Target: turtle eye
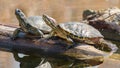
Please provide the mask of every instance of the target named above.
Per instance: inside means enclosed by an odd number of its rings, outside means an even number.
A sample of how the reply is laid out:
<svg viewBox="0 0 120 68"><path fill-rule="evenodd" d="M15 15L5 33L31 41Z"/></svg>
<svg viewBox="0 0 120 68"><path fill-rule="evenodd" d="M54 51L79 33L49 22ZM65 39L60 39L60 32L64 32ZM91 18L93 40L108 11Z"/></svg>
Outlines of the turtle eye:
<svg viewBox="0 0 120 68"><path fill-rule="evenodd" d="M20 10L16 11L19 12L20 12Z"/></svg>
<svg viewBox="0 0 120 68"><path fill-rule="evenodd" d="M19 9L14 10L18 13L22 11Z"/></svg>

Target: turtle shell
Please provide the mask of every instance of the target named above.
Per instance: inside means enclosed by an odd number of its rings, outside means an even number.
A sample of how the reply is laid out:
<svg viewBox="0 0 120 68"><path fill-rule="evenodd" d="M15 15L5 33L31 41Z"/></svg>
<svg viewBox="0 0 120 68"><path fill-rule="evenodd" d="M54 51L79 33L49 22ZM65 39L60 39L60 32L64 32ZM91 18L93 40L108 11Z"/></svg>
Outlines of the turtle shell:
<svg viewBox="0 0 120 68"><path fill-rule="evenodd" d="M73 34L73 36L83 37L92 38L97 38L97 37L101 38L99 37L103 38L103 36L98 30L91 26L87 24L78 22L70 22L66 23L63 23L59 24L60 27L67 32L71 34ZM68 35L69 35L69 34L68 33Z"/></svg>
<svg viewBox="0 0 120 68"><path fill-rule="evenodd" d="M30 25L39 29L46 32L50 32L52 30L44 21L41 16L30 16L32 17L28 17L27 20L30 22L28 22Z"/></svg>

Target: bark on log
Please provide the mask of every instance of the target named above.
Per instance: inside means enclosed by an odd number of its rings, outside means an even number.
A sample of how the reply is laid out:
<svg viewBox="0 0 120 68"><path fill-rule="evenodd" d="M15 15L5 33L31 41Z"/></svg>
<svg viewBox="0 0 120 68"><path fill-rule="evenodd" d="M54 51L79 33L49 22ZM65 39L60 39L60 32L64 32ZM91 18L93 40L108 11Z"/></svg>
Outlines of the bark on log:
<svg viewBox="0 0 120 68"><path fill-rule="evenodd" d="M67 50L66 47L68 44L63 41L63 40L58 38L54 38L50 39L46 38L38 40L24 39L20 39L14 40L14 41L10 39L11 36L13 32L16 28L14 27L4 25L0 25L0 50L15 52L27 54L32 55L38 55L50 57L62 57L60 58L65 57L63 58L68 57L79 60L88 59L94 58L94 60L100 61L102 57L103 60L103 57L109 54L109 53L104 52L97 49L92 46L85 44L78 44L74 46L76 47ZM99 58L100 60L97 59Z"/></svg>

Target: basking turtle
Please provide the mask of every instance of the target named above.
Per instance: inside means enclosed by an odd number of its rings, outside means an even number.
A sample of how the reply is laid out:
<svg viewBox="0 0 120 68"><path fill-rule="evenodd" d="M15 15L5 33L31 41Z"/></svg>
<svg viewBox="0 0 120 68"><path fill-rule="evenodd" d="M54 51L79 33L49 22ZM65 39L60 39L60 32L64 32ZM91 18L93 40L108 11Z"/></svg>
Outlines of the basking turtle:
<svg viewBox="0 0 120 68"><path fill-rule="evenodd" d="M101 34L98 30L91 26L84 23L77 22L73 22L63 23L57 25L55 19L52 18L46 15L43 15L43 19L46 23L48 25L53 29L51 34L54 35L58 36L70 42L74 42L73 41L72 39L76 39L81 41L85 41L89 40L89 41L93 39L98 39L103 38L103 34L102 36Z"/></svg>
<svg viewBox="0 0 120 68"><path fill-rule="evenodd" d="M91 26L84 23L77 22L73 22L63 23L57 25L55 19L52 18L47 15L43 15L43 19L46 23L48 25L52 28L52 36L55 35L60 37L68 41L69 42L75 43L74 42L74 40L81 41L79 42L84 42L88 44L98 44L103 45L101 44L105 45L109 46L108 47L112 49L112 48L110 47L115 46L117 50L117 47L111 43L108 42L103 39L104 37L103 36L98 30Z"/></svg>
<svg viewBox="0 0 120 68"><path fill-rule="evenodd" d="M19 22L19 24L20 28L18 28L14 31L12 39L17 39L15 38L19 37L19 33L22 32L26 34L27 36L27 34L31 34L31 35L39 37L43 37L44 32L45 33L49 33L51 30L51 28L47 25L46 24L43 20L41 16L34 16L26 18L25 14L21 11L23 10L17 9L15 10L15 14Z"/></svg>
<svg viewBox="0 0 120 68"><path fill-rule="evenodd" d="M91 19L97 16L97 14L94 10L88 9L86 10L84 10L83 13L82 18L83 16L83 20L90 19Z"/></svg>

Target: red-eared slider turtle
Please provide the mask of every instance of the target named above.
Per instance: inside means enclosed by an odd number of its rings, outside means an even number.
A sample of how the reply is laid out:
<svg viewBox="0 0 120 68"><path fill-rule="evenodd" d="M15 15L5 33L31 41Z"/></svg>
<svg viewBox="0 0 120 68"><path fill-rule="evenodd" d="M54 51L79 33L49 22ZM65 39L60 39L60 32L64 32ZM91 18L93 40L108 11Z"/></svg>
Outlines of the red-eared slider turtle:
<svg viewBox="0 0 120 68"><path fill-rule="evenodd" d="M20 36L18 34L21 32L28 34L30 34L34 36L43 37L43 34L46 33L50 32L51 30L51 28L47 25L46 24L43 20L41 16L34 16L26 18L25 14L21 11L23 10L17 9L15 10L15 14L19 22L19 24L20 28L18 28L14 31L12 39L15 39Z"/></svg>
<svg viewBox="0 0 120 68"><path fill-rule="evenodd" d="M57 25L55 19L52 18L47 15L43 15L43 19L46 23L48 25L52 28L52 34L51 32L52 36L55 35L67 40L67 41L72 42L74 41L71 39L77 39L78 41L78 39L82 41L86 41L89 40L89 41L93 39L94 39L94 42L96 38L96 40L102 38L103 38L103 34L102 36L101 34L98 30L91 26L84 23L77 22L73 22L63 23Z"/></svg>
<svg viewBox="0 0 120 68"><path fill-rule="evenodd" d="M78 22L74 22L62 23L57 25L55 19L52 18L47 15L43 15L43 19L46 23L48 25L52 28L52 36L55 35L60 37L68 41L69 42L75 43L74 42L74 40L78 40L78 41L87 43L88 44L98 44L102 45L102 44L106 46L106 45L111 48L113 46L115 46L113 44L108 42L103 39L104 37L103 36L98 30L91 26L87 24Z"/></svg>

